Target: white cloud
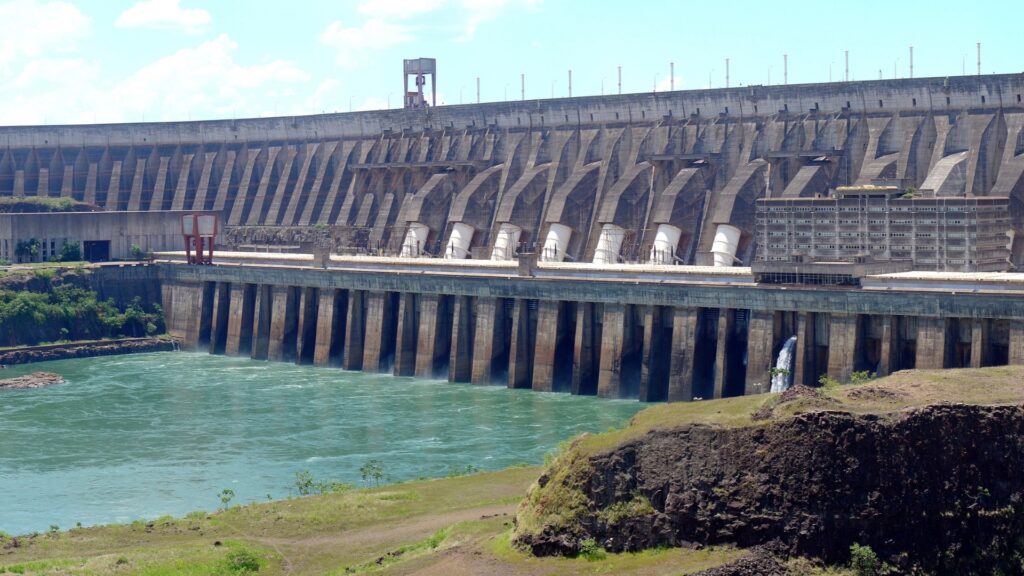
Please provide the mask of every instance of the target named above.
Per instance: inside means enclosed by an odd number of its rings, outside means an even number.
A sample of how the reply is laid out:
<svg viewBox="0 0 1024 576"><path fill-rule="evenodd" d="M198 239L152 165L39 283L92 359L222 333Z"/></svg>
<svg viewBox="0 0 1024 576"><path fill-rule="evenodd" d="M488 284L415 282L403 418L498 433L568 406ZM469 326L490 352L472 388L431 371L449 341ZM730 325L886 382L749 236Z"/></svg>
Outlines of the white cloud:
<svg viewBox="0 0 1024 576"><path fill-rule="evenodd" d="M194 48L183 49L146 66L116 85L113 92L118 101L118 108L142 111L149 109L159 110L163 119L186 119L192 111L211 111L215 114L231 114L234 110L243 113L253 108L252 96L267 94L286 85L308 81L308 75L291 62L277 60L262 64L246 66L235 63L233 53L237 46L227 35L223 34Z"/></svg>
<svg viewBox="0 0 1024 576"><path fill-rule="evenodd" d="M345 28L341 21L332 22L320 36L320 42L336 50L336 61L340 64L348 66L355 65L362 56L369 52L384 49L394 45L408 42L414 39L410 28L404 25L390 23L382 19L373 18L367 21L362 26Z"/></svg>
<svg viewBox="0 0 1024 576"><path fill-rule="evenodd" d="M340 111L342 107L341 95L338 89L342 86L338 80L332 78L328 78L320 82L314 91L304 100L302 109L296 110L296 114L306 114L333 111ZM348 101L344 101L344 110L348 111Z"/></svg>
<svg viewBox="0 0 1024 576"><path fill-rule="evenodd" d="M370 18L361 25L346 27L339 21L332 22L320 36L321 43L336 49L338 63L347 66L352 66L372 50L378 50L415 40L417 32L435 30L450 34L455 41L467 41L472 39L481 25L496 19L509 10L535 9L541 5L542 0L363 0L357 7L358 12Z"/></svg>
<svg viewBox="0 0 1024 576"><path fill-rule="evenodd" d="M358 11L363 14L372 18L407 18L434 11L443 7L447 0L365 0L358 5Z"/></svg>
<svg viewBox="0 0 1024 576"><path fill-rule="evenodd" d="M460 5L461 11L465 16L464 23L461 36L457 37L458 41L467 41L473 38L478 28L484 23L497 18L507 9L537 9L543 0L461 0Z"/></svg>
<svg viewBox="0 0 1024 576"><path fill-rule="evenodd" d="M282 111L295 97L296 87L308 82L309 76L292 62L278 60L252 65L239 64L233 57L238 45L225 34L196 46L180 50L144 66L122 80L104 85L101 79L99 66L79 59L36 60L26 65L12 83L18 89L0 94L0 124L22 124L184 120L191 118L221 118L257 115L270 103L275 106L278 99L282 101Z"/></svg>
<svg viewBox="0 0 1024 576"><path fill-rule="evenodd" d="M136 27L155 28L176 28L190 34L202 33L211 21L210 13L201 8L183 9L179 4L179 0L141 0L120 14L115 23L118 28L132 28Z"/></svg>
<svg viewBox="0 0 1024 576"><path fill-rule="evenodd" d="M72 51L78 40L86 36L89 30L89 19L75 6L64 1L41 2L34 0L13 0L8 2L0 3L0 71L7 68L22 58L35 58L53 51Z"/></svg>
<svg viewBox="0 0 1024 576"><path fill-rule="evenodd" d="M656 89L657 92L666 92L673 89L673 85L670 76L667 74L659 78ZM674 90L680 90L684 89L684 81L682 77L676 74L674 82Z"/></svg>

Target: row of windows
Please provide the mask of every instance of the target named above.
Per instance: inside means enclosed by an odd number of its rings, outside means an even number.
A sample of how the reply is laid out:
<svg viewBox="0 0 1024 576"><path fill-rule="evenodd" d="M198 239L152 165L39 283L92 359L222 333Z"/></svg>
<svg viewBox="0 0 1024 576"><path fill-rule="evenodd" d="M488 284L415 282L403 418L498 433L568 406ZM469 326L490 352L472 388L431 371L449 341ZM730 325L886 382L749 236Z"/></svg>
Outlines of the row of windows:
<svg viewBox="0 0 1024 576"><path fill-rule="evenodd" d="M811 212L834 212L855 214L867 212L900 212L923 213L936 213L949 212L958 213L979 212L979 206L947 205L912 205L890 204L881 205L833 206L795 206L791 205L759 207L758 212L783 212L788 213ZM989 207L982 207L980 211L987 214L999 212Z"/></svg>

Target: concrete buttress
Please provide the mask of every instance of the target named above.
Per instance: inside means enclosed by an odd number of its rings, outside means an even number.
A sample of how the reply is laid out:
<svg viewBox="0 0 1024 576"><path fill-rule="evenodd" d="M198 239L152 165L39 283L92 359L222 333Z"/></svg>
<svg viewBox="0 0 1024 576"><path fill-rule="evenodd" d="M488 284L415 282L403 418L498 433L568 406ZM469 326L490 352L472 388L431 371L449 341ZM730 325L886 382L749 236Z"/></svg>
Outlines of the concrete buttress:
<svg viewBox="0 0 1024 576"><path fill-rule="evenodd" d="M693 374L694 356L699 309L684 307L674 307L673 312L673 320L668 401L691 401L693 397Z"/></svg>
<svg viewBox="0 0 1024 576"><path fill-rule="evenodd" d="M934 317L919 317L917 323L917 343L915 367L919 369L939 369L944 368L946 352L946 319Z"/></svg>
<svg viewBox="0 0 1024 576"><path fill-rule="evenodd" d="M774 355L775 329L774 312L768 311L751 310L748 328L747 355L748 360L747 367L745 394L759 394L769 392L771 385L771 370L776 360Z"/></svg>

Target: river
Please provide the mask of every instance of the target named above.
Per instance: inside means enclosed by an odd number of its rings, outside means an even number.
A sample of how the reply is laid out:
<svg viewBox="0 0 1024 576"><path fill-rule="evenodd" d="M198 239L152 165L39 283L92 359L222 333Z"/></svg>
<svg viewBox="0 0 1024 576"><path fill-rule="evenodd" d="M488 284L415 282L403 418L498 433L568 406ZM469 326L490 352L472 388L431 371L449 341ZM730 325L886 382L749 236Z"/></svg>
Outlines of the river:
<svg viewBox="0 0 1024 576"><path fill-rule="evenodd" d="M68 382L43 389L0 391L0 530L13 534L47 530L53 524L62 528L154 518L216 508L223 488L235 491L234 504L295 496L295 473L308 470L316 479L362 484L359 468L371 459L378 460L390 481L443 476L465 469L494 470L518 464L537 464L562 441L587 430L594 432L622 425L644 405L633 400L613 400L379 375L194 353L156 353L56 361L8 368L0 373L5 378L40 371L60 372Z"/></svg>

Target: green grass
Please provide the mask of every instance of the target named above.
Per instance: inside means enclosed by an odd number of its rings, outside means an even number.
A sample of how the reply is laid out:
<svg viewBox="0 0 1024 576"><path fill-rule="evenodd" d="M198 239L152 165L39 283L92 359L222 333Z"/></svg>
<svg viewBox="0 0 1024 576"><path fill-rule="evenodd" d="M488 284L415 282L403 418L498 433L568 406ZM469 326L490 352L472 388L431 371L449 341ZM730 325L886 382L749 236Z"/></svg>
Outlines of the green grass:
<svg viewBox="0 0 1024 576"><path fill-rule="evenodd" d="M958 402L970 404L1007 404L1024 402L1024 388L1018 384L1024 381L1024 366L1001 366L976 369L953 369L929 371L908 370L861 384L818 390L839 404L830 404L803 400L786 404L775 409L773 418L756 422L750 416L766 403L774 402L778 395L763 394L708 401L662 404L654 406L636 414L625 429L583 437L577 445L588 455L606 451L653 430L673 428L685 424L701 424L730 427L763 425L804 412L821 409L836 409L854 413L884 413L941 402ZM882 399L858 397L855 391L863 388L891 390L896 396Z"/></svg>
<svg viewBox="0 0 1024 576"><path fill-rule="evenodd" d="M541 571L554 574L686 574L704 570L741 557L746 552L729 546L712 546L697 550L677 548L656 548L638 552L608 553L599 561L591 561L585 558L538 558L516 548L512 543L512 531L506 531L490 541L488 549L497 558L509 565L520 568L526 573Z"/></svg>
<svg viewBox="0 0 1024 576"><path fill-rule="evenodd" d="M75 529L23 540L23 545L0 557L4 565L24 566L24 574L187 574L217 574L230 546L246 546L266 563L260 574L285 574L287 564L293 574L323 574L346 567L361 566L404 546L404 557L417 557L439 549L452 537L465 533L466 529L443 530L466 520L459 515L475 518L497 506L509 512L539 472L538 468L515 468L504 471L436 480L428 480L234 507L215 513L194 512L181 519L163 518L156 521ZM128 561L129 572L124 563L117 565L119 557ZM380 531L380 538L370 537ZM212 545L219 540L224 546Z"/></svg>

